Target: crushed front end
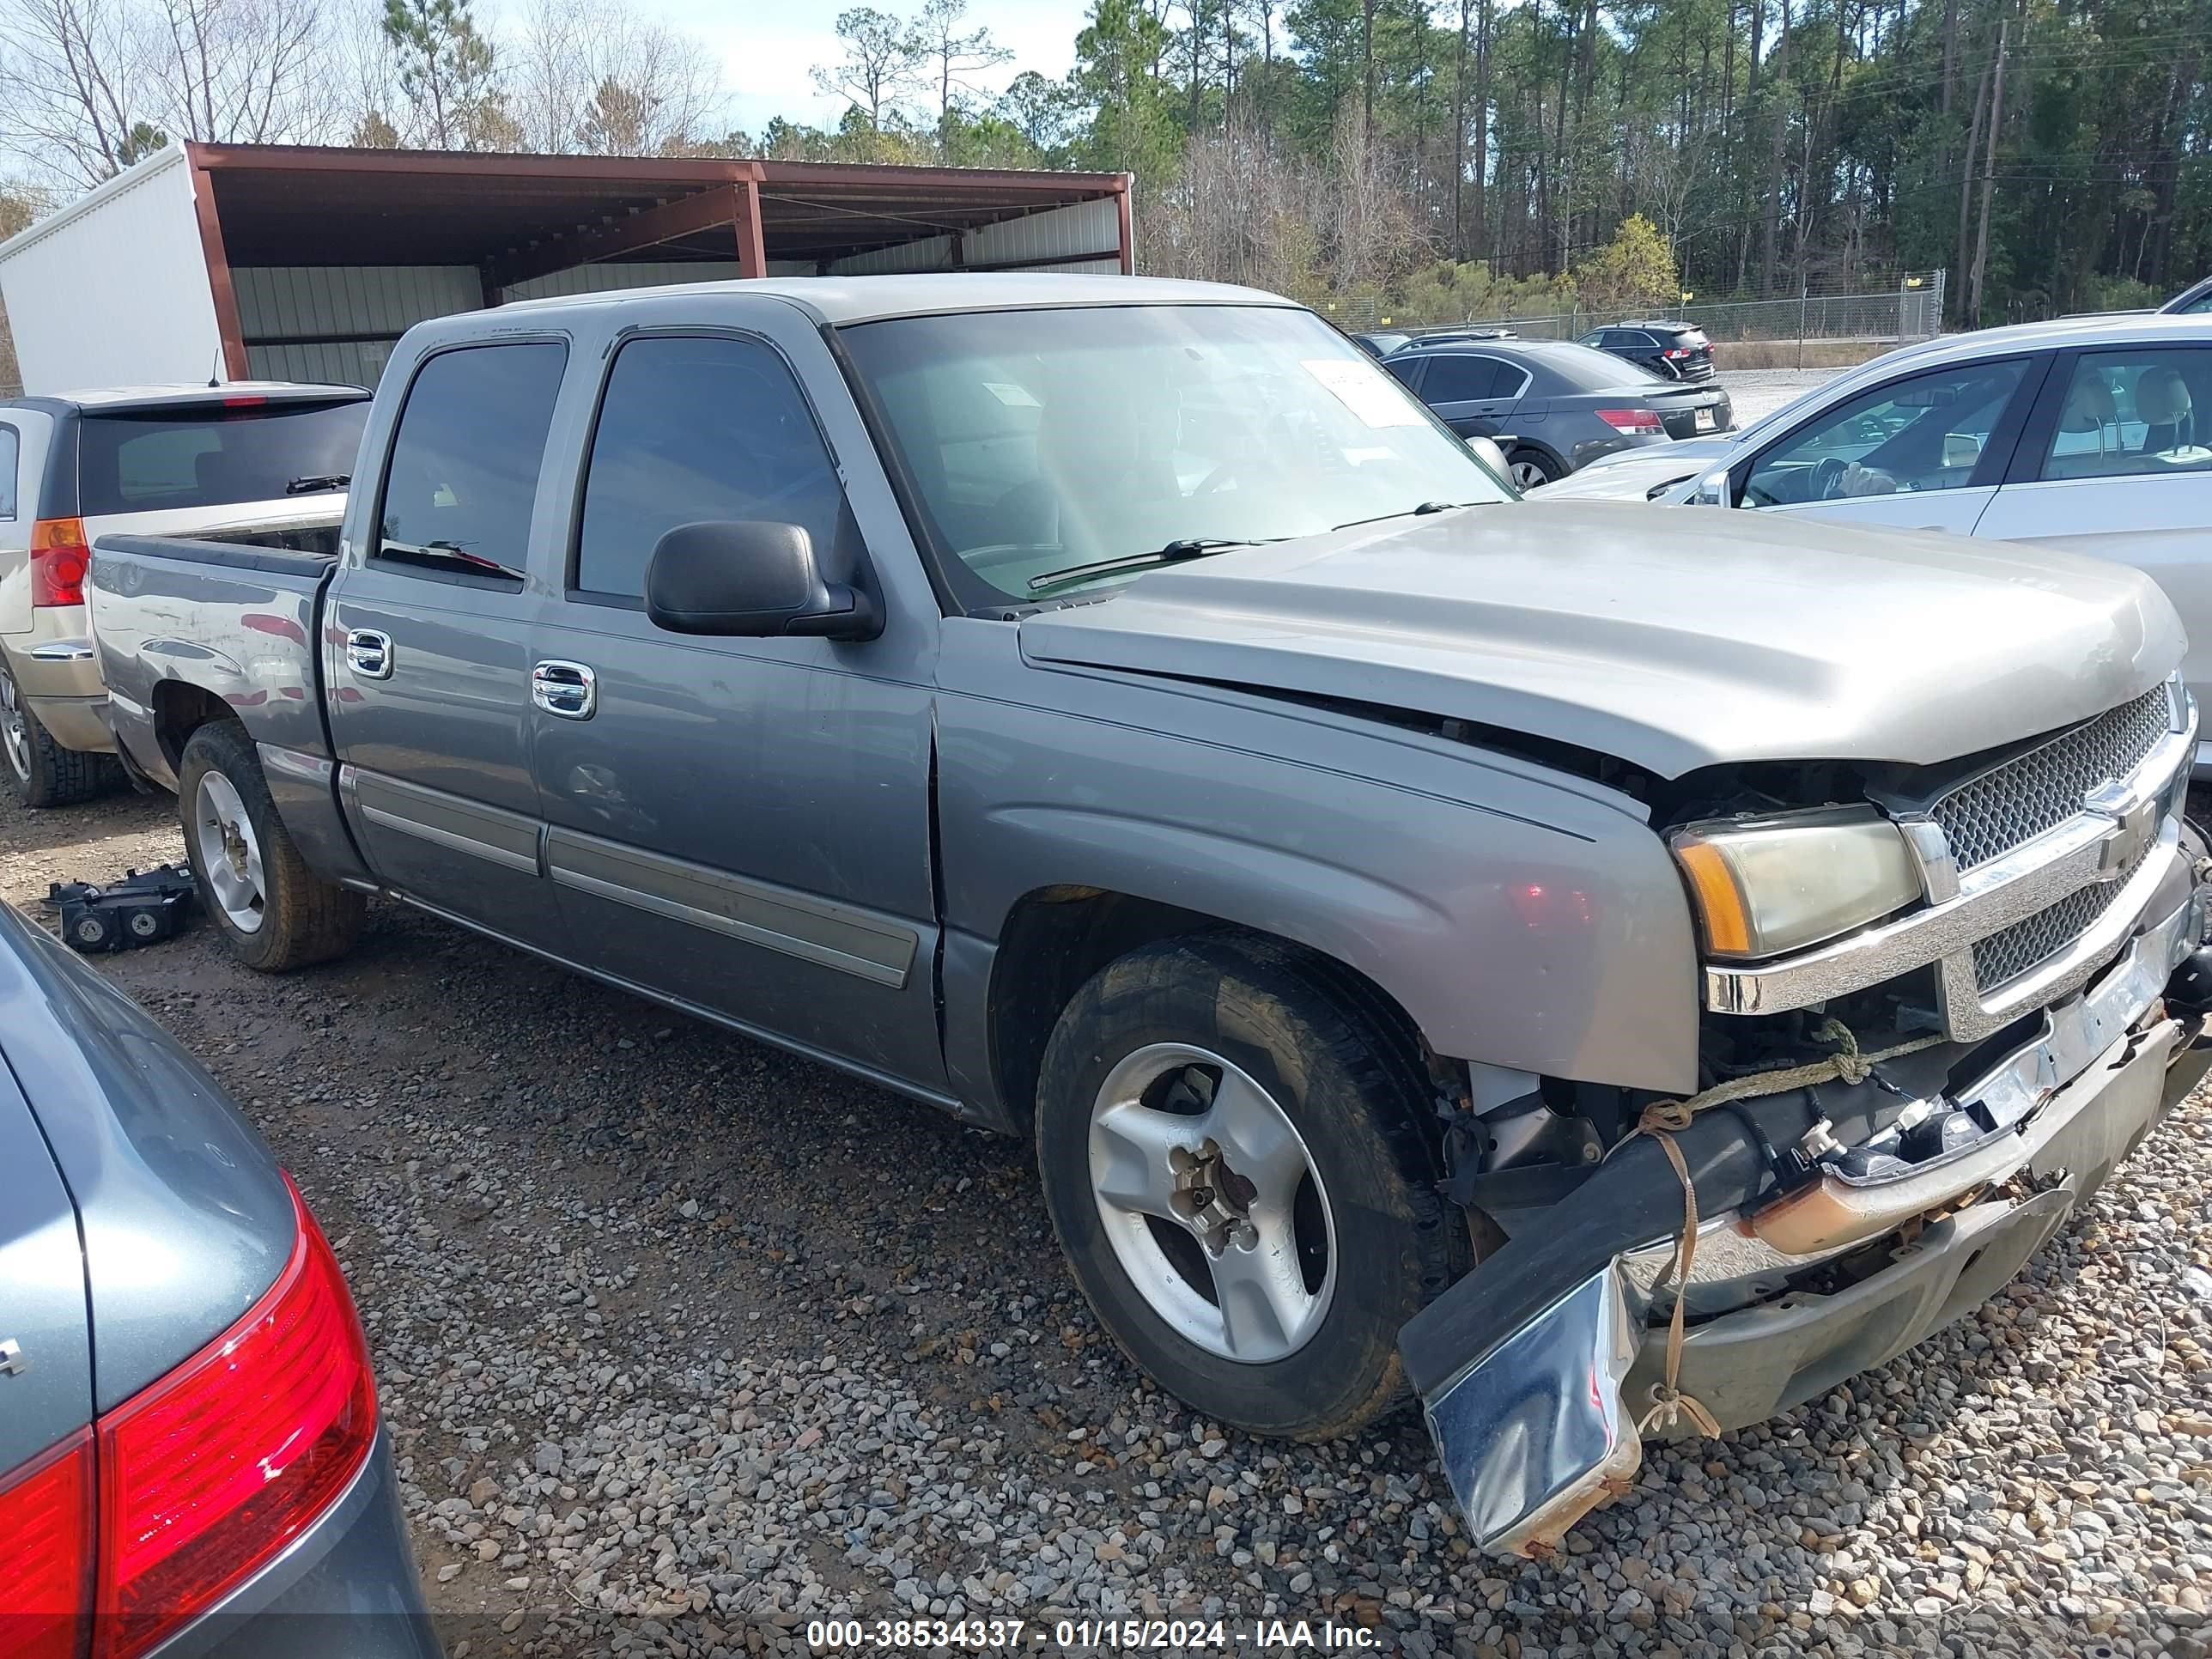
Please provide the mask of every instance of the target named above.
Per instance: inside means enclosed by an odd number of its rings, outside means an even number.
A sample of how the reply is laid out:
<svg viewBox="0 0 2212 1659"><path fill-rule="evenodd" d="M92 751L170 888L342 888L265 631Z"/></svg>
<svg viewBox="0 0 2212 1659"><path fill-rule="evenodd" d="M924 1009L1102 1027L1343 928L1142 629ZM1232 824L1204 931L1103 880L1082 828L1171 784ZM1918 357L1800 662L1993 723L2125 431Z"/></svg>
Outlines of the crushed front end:
<svg viewBox="0 0 2212 1659"><path fill-rule="evenodd" d="M2206 1072L2212 991L2205 847L2183 816L2197 729L2195 706L2173 680L2075 727L1948 769L1868 769L1816 783L1810 804L1765 793L1687 803L1666 825L1702 927L1701 1109L1672 1136L1695 1192L1696 1242L1684 1275L1685 1184L1640 1118L1657 1096L1474 1066L1448 1130L1452 1187L1484 1246L1480 1265L1403 1329L1400 1346L1455 1492L1479 1543L1500 1553L1540 1557L1585 1513L1629 1487L1644 1434L1696 1433L1689 1417L1650 1409L1667 1380L1671 1316L1681 1306L1675 1388L1724 1429L1759 1422L1891 1358L1971 1310L2006 1282ZM1839 885L1891 908L1856 923L1830 890ZM1852 1048L1894 1054L1871 1067L1822 1065ZM1794 1086L1761 1082L1809 1066L1839 1074Z"/></svg>

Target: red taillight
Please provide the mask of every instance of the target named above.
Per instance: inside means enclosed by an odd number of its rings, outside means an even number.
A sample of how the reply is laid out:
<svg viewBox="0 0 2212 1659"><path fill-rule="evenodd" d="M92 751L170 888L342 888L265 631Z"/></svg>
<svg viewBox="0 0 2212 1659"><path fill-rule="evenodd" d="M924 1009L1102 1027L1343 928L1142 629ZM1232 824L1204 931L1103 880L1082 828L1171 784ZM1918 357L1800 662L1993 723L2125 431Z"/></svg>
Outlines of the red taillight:
<svg viewBox="0 0 2212 1659"><path fill-rule="evenodd" d="M1662 434L1665 429L1659 416L1652 410L1638 409L1601 409L1595 412L1598 419L1618 430L1629 434Z"/></svg>
<svg viewBox="0 0 2212 1659"><path fill-rule="evenodd" d="M94 1659L130 1659L199 1614L279 1553L343 1493L370 1452L375 1431L375 1400L365 1338L331 1248L293 1188L298 1229L293 1252L273 1286L246 1316L198 1355L99 1421L100 1538Z"/></svg>
<svg viewBox="0 0 2212 1659"><path fill-rule="evenodd" d="M0 1476L0 1514L8 1517L0 1534L0 1649L15 1659L76 1659L87 1622L93 1559L93 1462L91 1431L87 1428L17 1470Z"/></svg>
<svg viewBox="0 0 2212 1659"><path fill-rule="evenodd" d="M1662 355L1667 359L1686 359L1694 354L1688 349L1680 348L1664 349Z"/></svg>
<svg viewBox="0 0 2212 1659"><path fill-rule="evenodd" d="M259 407L267 404L268 398L262 395L234 395L227 397L222 399L223 407L230 408Z"/></svg>
<svg viewBox="0 0 2212 1659"><path fill-rule="evenodd" d="M89 553L82 522L79 518L36 520L33 526L30 544L33 605L37 606L61 606L83 604L83 582Z"/></svg>

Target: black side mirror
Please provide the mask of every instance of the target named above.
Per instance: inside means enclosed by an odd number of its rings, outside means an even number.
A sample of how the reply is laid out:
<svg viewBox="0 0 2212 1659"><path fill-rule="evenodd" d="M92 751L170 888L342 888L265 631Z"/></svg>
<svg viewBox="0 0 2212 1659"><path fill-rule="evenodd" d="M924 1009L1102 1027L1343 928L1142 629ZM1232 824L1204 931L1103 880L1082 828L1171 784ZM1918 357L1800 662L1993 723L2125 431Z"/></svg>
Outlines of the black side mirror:
<svg viewBox="0 0 2212 1659"><path fill-rule="evenodd" d="M799 526L779 522L710 521L675 526L659 538L647 569L644 589L647 612L656 626L683 634L753 637L804 635L854 641L874 639L883 631L882 609L872 594L857 586L827 581L822 577L809 532Z"/></svg>

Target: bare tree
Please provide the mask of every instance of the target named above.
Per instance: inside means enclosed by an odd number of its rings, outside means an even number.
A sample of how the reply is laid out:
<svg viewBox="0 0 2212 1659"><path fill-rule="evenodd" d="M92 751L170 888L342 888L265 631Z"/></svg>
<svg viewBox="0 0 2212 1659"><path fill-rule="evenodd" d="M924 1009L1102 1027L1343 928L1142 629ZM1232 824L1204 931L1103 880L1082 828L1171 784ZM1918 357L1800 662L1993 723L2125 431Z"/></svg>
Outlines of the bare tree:
<svg viewBox="0 0 2212 1659"><path fill-rule="evenodd" d="M926 0L913 25L911 47L917 64L926 65L937 87L939 143L948 138L956 88L975 93L983 90L965 77L1011 61L1014 54L994 41L985 27L963 32L960 27L967 14L969 0Z"/></svg>
<svg viewBox="0 0 2212 1659"><path fill-rule="evenodd" d="M871 127L882 128L887 112L895 113L899 102L910 92L919 67L914 32L898 18L869 6L849 9L836 17L835 28L843 46L843 56L836 64L815 67L811 73L818 89L828 95L843 98L866 114Z"/></svg>
<svg viewBox="0 0 2212 1659"><path fill-rule="evenodd" d="M172 135L218 142L287 142L329 135L333 115L320 77L326 64L324 38L326 21L320 0L160 0L143 15L142 27L149 39L140 58L153 119Z"/></svg>
<svg viewBox="0 0 2212 1659"><path fill-rule="evenodd" d="M535 0L510 54L509 106L520 126L525 147L538 152L648 155L683 149L696 143L721 109L724 90L720 64L699 41L610 0Z"/></svg>
<svg viewBox="0 0 2212 1659"><path fill-rule="evenodd" d="M112 175L128 161L133 128L144 114L138 89L138 44L123 0L0 0L0 142L36 169L76 185L90 186Z"/></svg>

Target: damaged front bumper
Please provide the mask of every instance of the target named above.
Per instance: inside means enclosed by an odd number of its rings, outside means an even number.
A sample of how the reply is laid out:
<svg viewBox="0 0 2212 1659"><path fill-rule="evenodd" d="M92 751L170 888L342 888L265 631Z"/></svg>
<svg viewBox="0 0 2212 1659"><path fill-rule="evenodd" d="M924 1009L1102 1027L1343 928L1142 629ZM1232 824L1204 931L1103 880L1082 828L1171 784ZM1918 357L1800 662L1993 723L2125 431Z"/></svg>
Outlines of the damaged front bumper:
<svg viewBox="0 0 2212 1659"><path fill-rule="evenodd" d="M1993 1127L1980 1140L1890 1179L1850 1182L1827 1175L1778 1203L1730 1208L1700 1231L1697 1280L1685 1291L1669 1281L1682 1193L1650 1144L1630 1143L1570 1200L1582 1221L1510 1243L1405 1328L1400 1344L1455 1496L1480 1546L1499 1554L1541 1557L1586 1513L1627 1490L1641 1460L1638 1422L1663 1374L1668 1336L1659 1317L1682 1292L1692 1316L1717 1283L1765 1292L1690 1325L1681 1349L1679 1388L1729 1429L1764 1420L1893 1357L1971 1310L2008 1281L2212 1065L2200 1009L2169 1014L2166 990L2203 977L2204 899L2192 882L2182 903L2136 936L2081 993L2047 1011L2040 1031L1958 1089L1936 1091L1923 1109L1972 1108ZM1709 1193L1745 1190L1743 1137L1700 1121L1680 1137L1707 1212Z"/></svg>

